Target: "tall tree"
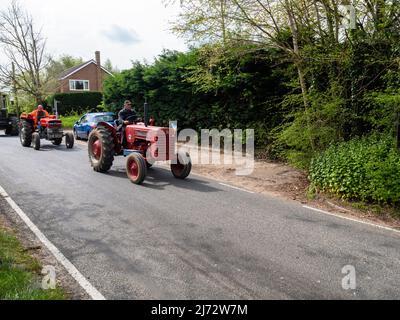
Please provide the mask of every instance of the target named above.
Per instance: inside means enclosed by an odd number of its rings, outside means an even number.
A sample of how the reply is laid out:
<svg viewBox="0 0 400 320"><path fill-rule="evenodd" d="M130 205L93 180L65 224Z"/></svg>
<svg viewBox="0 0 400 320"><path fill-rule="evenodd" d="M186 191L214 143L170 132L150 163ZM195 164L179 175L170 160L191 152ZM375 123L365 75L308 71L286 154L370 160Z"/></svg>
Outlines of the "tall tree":
<svg viewBox="0 0 400 320"><path fill-rule="evenodd" d="M34 97L37 102L41 102L44 96L43 87L43 74L49 60L45 52L46 42L39 29L36 29L33 19L19 4L16 0L13 0L8 8L0 11L0 40L5 54L9 62L0 66L0 79L6 86L11 86L13 80L12 63L14 63L16 71L15 83L18 89Z"/></svg>

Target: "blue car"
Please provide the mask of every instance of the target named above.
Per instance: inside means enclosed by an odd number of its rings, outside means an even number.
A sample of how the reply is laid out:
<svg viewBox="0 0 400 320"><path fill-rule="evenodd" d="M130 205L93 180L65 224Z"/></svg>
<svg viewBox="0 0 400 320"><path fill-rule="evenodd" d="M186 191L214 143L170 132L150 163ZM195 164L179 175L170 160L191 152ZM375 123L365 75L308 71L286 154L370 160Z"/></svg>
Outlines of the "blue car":
<svg viewBox="0 0 400 320"><path fill-rule="evenodd" d="M84 139L88 139L90 134L97 126L98 122L106 122L112 125L114 125L116 118L115 114L110 112L103 113L89 113L85 115L77 122L75 124L73 129L74 133L75 139L79 140Z"/></svg>

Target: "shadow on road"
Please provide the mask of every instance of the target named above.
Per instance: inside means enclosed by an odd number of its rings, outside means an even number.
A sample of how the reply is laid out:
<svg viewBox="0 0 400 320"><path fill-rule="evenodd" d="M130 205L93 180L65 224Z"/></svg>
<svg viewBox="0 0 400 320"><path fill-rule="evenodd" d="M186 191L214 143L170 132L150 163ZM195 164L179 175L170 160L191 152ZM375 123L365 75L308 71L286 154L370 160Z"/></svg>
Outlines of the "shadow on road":
<svg viewBox="0 0 400 320"><path fill-rule="evenodd" d="M74 146L75 147L71 149L67 149L65 145L56 146L52 145L44 145L42 146L41 146L40 150L37 151L42 152L47 152L51 151L64 152L77 152L82 150Z"/></svg>
<svg viewBox="0 0 400 320"><path fill-rule="evenodd" d="M145 180L141 187L156 190L165 190L169 186L173 186L178 188L201 192L219 192L223 190L211 186L209 182L191 177L191 176L184 180L175 179L172 175L172 173L165 169L157 167L152 167L154 168L149 169ZM108 175L112 177L122 179L129 180L126 173L124 168L116 168L109 171Z"/></svg>
<svg viewBox="0 0 400 320"><path fill-rule="evenodd" d="M17 136L13 136L2 134L0 134L0 138L3 139L14 139L19 137Z"/></svg>

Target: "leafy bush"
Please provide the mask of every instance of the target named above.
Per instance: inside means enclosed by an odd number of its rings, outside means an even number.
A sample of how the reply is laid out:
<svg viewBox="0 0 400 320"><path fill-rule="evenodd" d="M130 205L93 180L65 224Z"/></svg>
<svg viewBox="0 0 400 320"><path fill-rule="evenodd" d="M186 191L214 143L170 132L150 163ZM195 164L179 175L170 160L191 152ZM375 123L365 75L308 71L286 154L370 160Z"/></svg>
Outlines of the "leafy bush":
<svg viewBox="0 0 400 320"><path fill-rule="evenodd" d="M375 134L368 137L358 139L332 146L319 156L313 159L310 169L310 178L314 186L324 191L328 191L338 195L343 198L389 204L395 204L400 202L400 181L399 177L400 167L400 155L394 146L393 138L389 135L379 135Z"/></svg>
<svg viewBox="0 0 400 320"><path fill-rule="evenodd" d="M81 114L74 112L71 113L67 115L59 117L62 121L64 128L73 128L74 124L84 115L82 114L86 114L88 112L84 112Z"/></svg>
<svg viewBox="0 0 400 320"><path fill-rule="evenodd" d="M55 100L59 101L58 108L58 113L61 115L66 115L75 112L81 114L88 110L95 111L97 110L98 106L102 104L102 93L98 92L83 92L81 93L58 93L51 96L47 98L47 104L53 106Z"/></svg>
<svg viewBox="0 0 400 320"><path fill-rule="evenodd" d="M125 99L132 100L135 108L139 113L143 112L144 97L147 97L150 108L150 113L156 118L157 124L168 126L169 120L177 120L180 128L191 128L198 131L202 129L254 129L257 147L264 147L271 142L271 130L282 122L285 111L280 105L281 98L287 91L284 81L289 77L286 73L286 64L282 63L278 66L273 66L271 60L273 56L278 55L275 51L262 51L258 48L248 48L249 52L239 57L234 50L225 49L219 46L206 46L184 53L166 51L158 57L154 63L150 65L135 62L132 69L124 71L114 77L106 78L104 85L104 100L109 109L116 111L121 108ZM213 55L211 68L209 57Z"/></svg>

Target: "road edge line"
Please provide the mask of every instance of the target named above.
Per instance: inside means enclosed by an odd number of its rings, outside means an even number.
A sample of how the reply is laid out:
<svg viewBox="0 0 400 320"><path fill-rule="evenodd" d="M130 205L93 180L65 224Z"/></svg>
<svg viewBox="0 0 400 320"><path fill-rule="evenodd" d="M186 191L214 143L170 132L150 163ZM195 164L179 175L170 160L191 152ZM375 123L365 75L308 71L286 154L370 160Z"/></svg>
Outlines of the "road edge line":
<svg viewBox="0 0 400 320"><path fill-rule="evenodd" d="M308 206L304 206L302 207L322 214L323 214L339 218L350 221L359 223L370 226L388 231L394 232L400 234L400 230L399 230L381 225L372 223L373 222L368 222L358 219L348 217L332 213L319 209Z"/></svg>
<svg viewBox="0 0 400 320"><path fill-rule="evenodd" d="M228 184L220 182L219 181L219 185L223 186L236 190L244 192L251 194L255 194L255 192L247 190L243 188L238 187Z"/></svg>
<svg viewBox="0 0 400 320"><path fill-rule="evenodd" d="M39 240L43 244L47 247L47 248L53 255L56 259L68 272L78 283L93 300L106 300L104 296L83 276L80 272L60 251L54 244L47 239L47 238L15 202L7 193L4 188L0 185L0 193L12 208Z"/></svg>

